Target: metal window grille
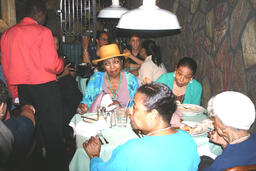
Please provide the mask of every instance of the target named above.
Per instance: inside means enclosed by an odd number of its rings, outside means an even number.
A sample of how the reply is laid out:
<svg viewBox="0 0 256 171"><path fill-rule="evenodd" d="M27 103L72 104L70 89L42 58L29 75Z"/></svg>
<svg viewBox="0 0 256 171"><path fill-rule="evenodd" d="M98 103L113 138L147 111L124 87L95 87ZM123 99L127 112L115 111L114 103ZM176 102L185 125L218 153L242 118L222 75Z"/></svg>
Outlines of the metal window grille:
<svg viewBox="0 0 256 171"><path fill-rule="evenodd" d="M96 16L97 8L103 8L104 3L101 3L102 0L60 0L60 8L57 12L59 16L60 20L60 28L62 40L62 51L64 56L66 56L69 61L75 64L79 64L81 59L82 51L81 40L83 35L89 35L94 41L96 36Z"/></svg>

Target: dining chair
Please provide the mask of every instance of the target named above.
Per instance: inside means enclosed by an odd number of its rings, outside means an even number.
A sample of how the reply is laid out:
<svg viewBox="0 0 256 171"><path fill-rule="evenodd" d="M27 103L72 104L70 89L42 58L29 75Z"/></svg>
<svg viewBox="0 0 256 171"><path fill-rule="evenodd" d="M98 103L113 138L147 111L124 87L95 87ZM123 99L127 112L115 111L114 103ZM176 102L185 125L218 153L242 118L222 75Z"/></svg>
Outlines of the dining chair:
<svg viewBox="0 0 256 171"><path fill-rule="evenodd" d="M256 164L253 165L239 166L226 169L225 171L256 171Z"/></svg>

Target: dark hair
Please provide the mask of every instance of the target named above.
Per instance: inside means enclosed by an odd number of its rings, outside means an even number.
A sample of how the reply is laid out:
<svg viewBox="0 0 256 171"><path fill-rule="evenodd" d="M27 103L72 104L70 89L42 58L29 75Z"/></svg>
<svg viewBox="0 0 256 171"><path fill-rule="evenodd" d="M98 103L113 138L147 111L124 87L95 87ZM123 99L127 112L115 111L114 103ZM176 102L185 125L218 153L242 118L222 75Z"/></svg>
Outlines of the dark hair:
<svg viewBox="0 0 256 171"><path fill-rule="evenodd" d="M26 16L34 18L33 17L34 15L40 12L46 13L47 9L46 4L44 0L27 0L26 3Z"/></svg>
<svg viewBox="0 0 256 171"><path fill-rule="evenodd" d="M148 112L152 111L153 109L157 110L162 117L166 122L170 123L171 118L177 107L175 98L170 88L164 84L155 82L149 84L145 84L138 88L137 92L144 94L146 97L143 102L144 106L146 107Z"/></svg>
<svg viewBox="0 0 256 171"><path fill-rule="evenodd" d="M105 72L104 65L103 64L104 60L99 62L98 61L97 68L98 70L102 72ZM122 67L123 70L125 64L124 61L124 57L122 56L118 56L120 57L114 57L117 58L122 62L121 68Z"/></svg>
<svg viewBox="0 0 256 171"><path fill-rule="evenodd" d="M185 57L180 60L179 61L177 65L177 69L178 68L181 66L186 66L192 70L192 74L195 75L197 68L197 64L195 60L189 57Z"/></svg>
<svg viewBox="0 0 256 171"><path fill-rule="evenodd" d="M108 35L109 38L109 34L105 31L97 31L96 35L96 39L99 39L100 38L102 34L104 34Z"/></svg>
<svg viewBox="0 0 256 171"><path fill-rule="evenodd" d="M6 86L2 80L0 78L0 104L5 103L7 104L9 100L9 96L7 87Z"/></svg>
<svg viewBox="0 0 256 171"><path fill-rule="evenodd" d="M146 51L147 56L152 55L152 61L158 66L160 66L162 63L161 54L159 46L157 46L155 42L152 40L145 40L142 44L142 49L143 47Z"/></svg>
<svg viewBox="0 0 256 171"><path fill-rule="evenodd" d="M131 38L134 37L138 37L140 39L142 38L137 34L132 34L129 38L129 42Z"/></svg>

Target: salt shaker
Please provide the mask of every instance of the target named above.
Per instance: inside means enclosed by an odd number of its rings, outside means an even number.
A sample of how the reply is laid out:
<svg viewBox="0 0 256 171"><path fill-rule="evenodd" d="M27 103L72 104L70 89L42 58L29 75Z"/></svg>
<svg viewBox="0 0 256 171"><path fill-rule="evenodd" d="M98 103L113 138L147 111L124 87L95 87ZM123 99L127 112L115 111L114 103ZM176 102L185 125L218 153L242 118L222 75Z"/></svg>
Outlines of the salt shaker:
<svg viewBox="0 0 256 171"><path fill-rule="evenodd" d="M106 121L109 128L111 127L111 115L109 111L106 113Z"/></svg>

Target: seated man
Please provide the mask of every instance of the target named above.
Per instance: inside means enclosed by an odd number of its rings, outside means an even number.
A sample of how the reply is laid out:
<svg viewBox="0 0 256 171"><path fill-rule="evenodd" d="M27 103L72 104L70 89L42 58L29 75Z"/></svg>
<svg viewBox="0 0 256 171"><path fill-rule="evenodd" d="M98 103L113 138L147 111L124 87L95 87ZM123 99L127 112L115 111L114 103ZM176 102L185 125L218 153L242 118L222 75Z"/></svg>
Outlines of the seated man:
<svg viewBox="0 0 256 171"><path fill-rule="evenodd" d="M6 112L7 107L8 95L8 91L6 87L2 81L0 79L0 111L1 115L0 120L0 166L3 167L3 166L7 167L8 170L10 166L14 168L17 163L13 163L13 161L17 162L18 161L23 158L24 158L31 144L31 141L33 136L35 124L35 120L34 115L35 111L34 107L30 105L26 105L21 108L21 114L17 117L12 117L6 121L2 121L2 118ZM9 167L8 165L9 162Z"/></svg>
<svg viewBox="0 0 256 171"><path fill-rule="evenodd" d="M217 157L210 167L203 170L206 171L221 171L233 167L247 165L256 164L256 134L249 134L249 129L255 119L255 107L251 100L248 97L241 93L232 91L228 91L221 93L210 99L207 110L209 114L213 117L214 125L215 130L209 133L211 142L220 144L224 148L223 153Z"/></svg>

